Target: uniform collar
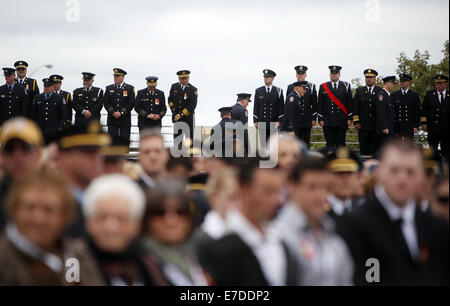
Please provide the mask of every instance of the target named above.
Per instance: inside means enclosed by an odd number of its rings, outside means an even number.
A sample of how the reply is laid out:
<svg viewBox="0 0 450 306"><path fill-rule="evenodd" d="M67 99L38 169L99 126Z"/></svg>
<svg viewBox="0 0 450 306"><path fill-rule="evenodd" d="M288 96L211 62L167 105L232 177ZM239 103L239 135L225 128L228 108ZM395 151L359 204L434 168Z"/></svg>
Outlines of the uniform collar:
<svg viewBox="0 0 450 306"><path fill-rule="evenodd" d="M387 91L384 87L383 89L388 95L389 97L390 95L389 91Z"/></svg>
<svg viewBox="0 0 450 306"><path fill-rule="evenodd" d="M444 95L445 98L446 94L446 89L443 90L445 91L440 92L436 90L439 96L441 93Z"/></svg>
<svg viewBox="0 0 450 306"><path fill-rule="evenodd" d="M402 94L407 94L409 92L409 88L408 88L405 90L401 89Z"/></svg>

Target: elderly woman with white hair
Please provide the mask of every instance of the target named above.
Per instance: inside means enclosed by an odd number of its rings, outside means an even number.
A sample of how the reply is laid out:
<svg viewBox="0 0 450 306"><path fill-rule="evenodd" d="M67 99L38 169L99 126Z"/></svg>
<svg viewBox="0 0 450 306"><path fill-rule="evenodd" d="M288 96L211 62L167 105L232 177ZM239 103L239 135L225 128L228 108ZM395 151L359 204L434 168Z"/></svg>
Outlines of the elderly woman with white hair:
<svg viewBox="0 0 450 306"><path fill-rule="evenodd" d="M86 220L86 227L88 234L88 244L92 253L97 261L106 283L113 286L127 285L131 286L148 285L168 285L153 257L147 252L142 250L137 239L140 232L142 220L145 208L145 196L141 188L134 181L123 175L115 174L102 176L93 181L86 191L83 206L83 210Z"/></svg>

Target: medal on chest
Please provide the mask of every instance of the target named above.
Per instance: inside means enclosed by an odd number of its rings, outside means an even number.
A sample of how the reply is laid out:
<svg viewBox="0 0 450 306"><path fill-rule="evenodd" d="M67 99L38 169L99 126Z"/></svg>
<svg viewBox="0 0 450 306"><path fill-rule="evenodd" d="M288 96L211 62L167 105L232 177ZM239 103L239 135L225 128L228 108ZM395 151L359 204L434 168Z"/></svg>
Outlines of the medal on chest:
<svg viewBox="0 0 450 306"><path fill-rule="evenodd" d="M158 98L156 98L155 101L155 105L159 105L160 103Z"/></svg>
<svg viewBox="0 0 450 306"><path fill-rule="evenodd" d="M125 89L123 92L123 96L126 97L128 96L128 93Z"/></svg>
<svg viewBox="0 0 450 306"><path fill-rule="evenodd" d="M186 100L188 96L187 97L187 93L184 93L184 100Z"/></svg>
<svg viewBox="0 0 450 306"><path fill-rule="evenodd" d="M300 246L301 252L305 258L305 259L310 260L311 260L314 258L315 254L315 250L313 242L307 237L305 237L300 240Z"/></svg>

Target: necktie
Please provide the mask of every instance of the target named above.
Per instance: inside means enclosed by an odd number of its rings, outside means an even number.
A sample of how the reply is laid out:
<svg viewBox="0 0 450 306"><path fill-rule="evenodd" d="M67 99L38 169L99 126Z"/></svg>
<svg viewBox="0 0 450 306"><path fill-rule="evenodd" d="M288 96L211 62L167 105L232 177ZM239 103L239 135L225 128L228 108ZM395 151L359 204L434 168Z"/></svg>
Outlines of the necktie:
<svg viewBox="0 0 450 306"><path fill-rule="evenodd" d="M372 88L369 88L369 95L372 95Z"/></svg>
<svg viewBox="0 0 450 306"><path fill-rule="evenodd" d="M337 87L337 84L335 83L333 83L333 91L336 91Z"/></svg>
<svg viewBox="0 0 450 306"><path fill-rule="evenodd" d="M444 100L444 96L442 92L440 94L440 102L442 103Z"/></svg>
<svg viewBox="0 0 450 306"><path fill-rule="evenodd" d="M403 91L403 95L406 95L406 91Z"/></svg>
<svg viewBox="0 0 450 306"><path fill-rule="evenodd" d="M270 91L270 87L267 87L267 92L269 95Z"/></svg>

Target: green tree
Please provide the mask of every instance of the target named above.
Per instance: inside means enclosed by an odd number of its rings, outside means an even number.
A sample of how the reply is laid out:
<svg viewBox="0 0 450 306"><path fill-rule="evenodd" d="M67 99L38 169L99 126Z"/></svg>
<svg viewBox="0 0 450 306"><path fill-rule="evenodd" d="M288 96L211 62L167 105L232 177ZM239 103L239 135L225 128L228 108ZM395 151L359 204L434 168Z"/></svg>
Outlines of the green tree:
<svg viewBox="0 0 450 306"><path fill-rule="evenodd" d="M448 75L449 67L449 41L447 40L444 44L444 49L442 50L443 58L439 64L429 64L430 55L428 51L421 52L416 50L413 57L409 58L403 51L397 59L398 67L396 71L398 74L405 73L410 74L413 79L411 83L411 88L419 94L423 98L427 90L433 88L435 77L436 74L441 73Z"/></svg>

